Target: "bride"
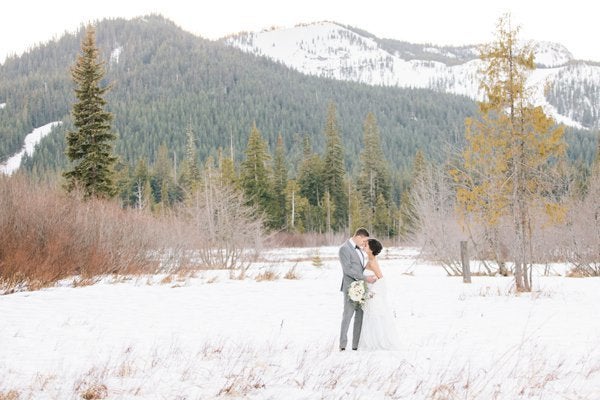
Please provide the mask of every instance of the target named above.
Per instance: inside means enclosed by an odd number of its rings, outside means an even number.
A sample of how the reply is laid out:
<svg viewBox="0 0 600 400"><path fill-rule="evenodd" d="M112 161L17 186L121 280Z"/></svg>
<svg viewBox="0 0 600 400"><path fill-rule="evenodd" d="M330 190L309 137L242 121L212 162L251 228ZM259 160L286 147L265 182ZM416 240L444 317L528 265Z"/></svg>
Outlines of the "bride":
<svg viewBox="0 0 600 400"><path fill-rule="evenodd" d="M375 275L378 279L373 283L368 285L369 292L372 296L365 303L362 307L364 312L361 336L359 348L369 350L396 350L400 349L400 342L396 327L395 318L387 302L386 283L376 257L381 251L383 247L377 239L369 238L365 250L368 256L368 260L364 275Z"/></svg>

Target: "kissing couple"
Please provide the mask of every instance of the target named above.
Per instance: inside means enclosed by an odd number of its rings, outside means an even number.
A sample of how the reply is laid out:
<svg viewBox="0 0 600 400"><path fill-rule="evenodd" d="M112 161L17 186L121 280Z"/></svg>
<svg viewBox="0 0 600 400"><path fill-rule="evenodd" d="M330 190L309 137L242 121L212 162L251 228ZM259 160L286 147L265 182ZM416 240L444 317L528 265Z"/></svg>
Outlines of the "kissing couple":
<svg viewBox="0 0 600 400"><path fill-rule="evenodd" d="M369 237L369 232L364 228L360 228L339 248L339 257L343 274L341 289L344 301L340 335L339 347L342 352L346 349L348 340L348 331L352 318L354 317L352 344L352 350L357 350L360 345L361 350L398 350L400 346L394 315L388 305L385 280L378 261L377 256L383 248L382 244L377 239ZM366 296L362 302L353 301L349 292L354 285L353 282L366 283Z"/></svg>

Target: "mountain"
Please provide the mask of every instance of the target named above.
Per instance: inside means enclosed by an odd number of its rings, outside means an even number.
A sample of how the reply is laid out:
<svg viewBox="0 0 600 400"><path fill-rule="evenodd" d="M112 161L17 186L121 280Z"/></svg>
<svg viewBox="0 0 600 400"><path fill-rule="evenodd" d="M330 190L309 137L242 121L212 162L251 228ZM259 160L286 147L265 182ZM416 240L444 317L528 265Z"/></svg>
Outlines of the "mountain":
<svg viewBox="0 0 600 400"><path fill-rule="evenodd" d="M160 16L148 16L130 20L116 19L100 21L96 26L96 36L102 59L106 61L106 83L113 87L106 97L109 111L114 115L113 127L118 135L116 151L125 163L132 165L142 156L155 161L159 145L166 144L173 159L183 159L187 126L191 127L196 136L198 154L202 161L209 155L216 157L218 148L233 148L238 161L242 159L251 127L254 122L273 149L278 135L282 134L291 168L299 164L304 136L309 136L315 151L322 151L325 141L323 133L328 102L336 103L348 169L356 168L363 135L363 122L370 111L376 115L383 139L387 144L386 155L399 174L408 168L416 151L420 148L433 158L440 158L444 146L455 146L462 141L465 118L475 112L475 103L466 97L440 94L431 90L379 87L305 75L266 58L250 55L221 42L205 40L182 30L170 21ZM7 59L0 67L0 104L5 104L0 110L0 163L19 151L25 136L36 128L55 121L65 122L41 140L32 157L25 157L24 165L27 170L41 175L65 167L64 132L72 128L69 113L74 97L70 69L79 53L83 30L40 46L21 56Z"/></svg>
<svg viewBox="0 0 600 400"><path fill-rule="evenodd" d="M114 114L113 127L118 136L115 150L123 163L132 166L143 157L154 163L160 146L165 144L174 165L183 158L188 126L192 128L200 161L231 147L238 162L243 158L251 127L255 123L273 151L278 134L282 135L292 175L302 156L304 138L308 136L315 152L322 152L325 144L323 133L328 103L336 103L347 169L355 173L362 146L364 120L370 111L376 115L386 156L396 176L405 179L409 175L413 156L419 148L432 160L444 160L446 149L459 150L464 142L464 119L476 113L476 105L468 90L445 93L426 85L430 78L455 88L463 87L456 80L459 74L447 75L453 66L475 63L469 48L430 48L388 40L377 40L335 24L325 23L272 32L271 45L296 64L304 63L319 74L307 74L273 59L247 52L259 41L267 49L266 36L255 34L240 35L219 41L206 40L185 31L161 16L151 15L132 19L108 19L96 23L96 36L102 59L106 61L106 83L112 87L106 98L108 110ZM56 122L56 127L40 141L32 155L24 155L22 167L29 173L40 176L59 171L66 166L64 133L71 128L70 109L75 100L70 70L79 52L83 34L81 30L39 46L20 56L7 58L0 69L0 163L20 152L26 135L43 126ZM583 130L575 130L569 134L569 156L590 161L594 154L596 137ZM423 88L387 84L393 77L387 72L401 69L415 82L421 80ZM396 54L430 55L430 60L398 61ZM578 65L570 62L559 70L575 83L583 80L567 69ZM584 90L564 79L557 92ZM362 77L381 84L375 85L340 78L346 76ZM244 52L232 45L236 40L241 43L243 37L249 38ZM447 82L433 74L421 76L428 69L445 74ZM290 47L299 41L306 50L290 53ZM339 46L324 41L327 34L336 36ZM339 60L343 53L348 67L340 70ZM298 29L307 29L305 39L299 39ZM570 100L557 106L557 110L572 104ZM463 80L473 79L464 68ZM317 26L319 34L309 34Z"/></svg>
<svg viewBox="0 0 600 400"><path fill-rule="evenodd" d="M252 54L264 56L305 74L378 86L433 89L440 92L464 95L475 100L482 100L478 72L482 66L477 46L448 47L414 44L388 39L380 39L362 30L326 21L287 28L272 29L260 32L245 32L225 38L223 42ZM547 42L534 43L535 58L537 67L529 77L535 105L540 105L557 121L576 128L600 128L600 63L576 61L568 50L560 44Z"/></svg>

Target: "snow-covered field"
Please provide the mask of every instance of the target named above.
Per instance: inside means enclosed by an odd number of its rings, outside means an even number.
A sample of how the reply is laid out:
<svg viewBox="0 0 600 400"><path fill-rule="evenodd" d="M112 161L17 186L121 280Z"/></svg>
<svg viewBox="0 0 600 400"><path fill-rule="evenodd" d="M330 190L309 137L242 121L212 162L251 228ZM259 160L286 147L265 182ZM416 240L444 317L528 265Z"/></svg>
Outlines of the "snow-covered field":
<svg viewBox="0 0 600 400"><path fill-rule="evenodd" d="M339 289L341 276L336 247L273 250L251 267L245 279L232 279L228 271L200 271L193 277L150 276L114 281L108 279L90 286L72 287L65 285L43 290L0 296L0 399L210 399L215 398L294 399L600 399L600 278L577 279L560 276L535 277L533 294L514 294L511 278L473 277L473 284L463 284L461 278L447 277L441 268L417 260L415 249L389 248L380 257L403 346L398 352L336 351L343 300ZM256 281L258 274L271 271L279 275L276 280ZM284 275L294 267L299 279L284 279ZM312 264L316 253L323 261L321 268Z"/></svg>

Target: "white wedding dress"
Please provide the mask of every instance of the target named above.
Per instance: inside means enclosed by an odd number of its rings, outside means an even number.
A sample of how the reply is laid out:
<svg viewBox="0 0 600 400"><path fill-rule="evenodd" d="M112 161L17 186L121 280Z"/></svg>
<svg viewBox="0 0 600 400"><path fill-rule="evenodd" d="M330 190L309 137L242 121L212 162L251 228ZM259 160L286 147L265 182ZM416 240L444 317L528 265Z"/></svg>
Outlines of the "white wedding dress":
<svg viewBox="0 0 600 400"><path fill-rule="evenodd" d="M372 295L365 303L362 307L364 313L359 344L359 349L364 350L400 350L400 340L397 329L394 313L388 304L386 283L385 276L372 284L368 284L369 293ZM365 276L373 275L372 271L365 269Z"/></svg>

